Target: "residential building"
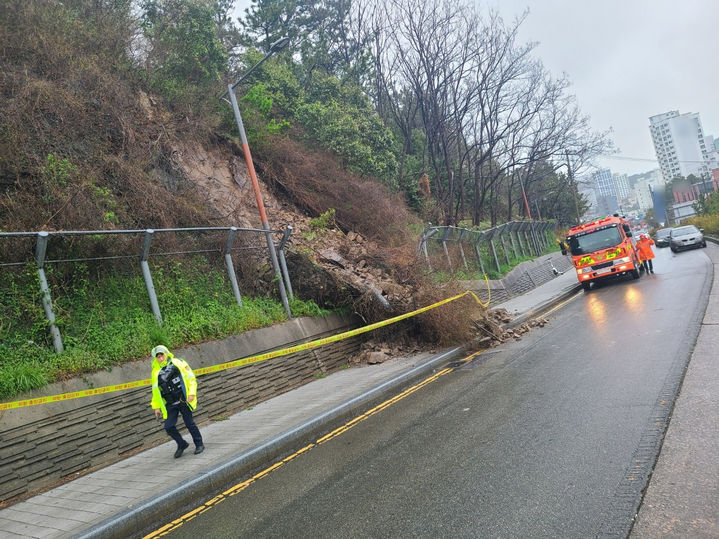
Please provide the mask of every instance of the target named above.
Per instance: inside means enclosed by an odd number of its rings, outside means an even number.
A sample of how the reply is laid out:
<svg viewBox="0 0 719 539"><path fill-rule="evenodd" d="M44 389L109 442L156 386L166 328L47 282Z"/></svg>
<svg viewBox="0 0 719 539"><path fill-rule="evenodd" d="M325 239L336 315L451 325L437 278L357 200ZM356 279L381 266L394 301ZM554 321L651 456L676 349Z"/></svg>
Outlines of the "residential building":
<svg viewBox="0 0 719 539"><path fill-rule="evenodd" d="M668 182L679 176L686 177L692 174L698 177L707 176L711 168L709 164L710 157L709 152L714 150L713 145L707 148L707 140L703 133L702 125L698 113L688 113L680 114L678 110L665 113L650 117L650 130L656 154L664 181Z"/></svg>
<svg viewBox="0 0 719 539"><path fill-rule="evenodd" d="M616 195L619 200L626 200L630 198L631 193L631 189L629 185L628 176L627 174L614 173L612 176L615 191Z"/></svg>
<svg viewBox="0 0 719 539"><path fill-rule="evenodd" d="M593 183L599 197L617 197L617 191L616 191L612 173L610 169L600 169L591 174L590 179L591 183Z"/></svg>
<svg viewBox="0 0 719 539"><path fill-rule="evenodd" d="M654 207L653 203L652 194L650 188L650 184L646 179L637 183L635 187L635 191L637 202L638 207L643 213L650 209Z"/></svg>
<svg viewBox="0 0 719 539"><path fill-rule="evenodd" d="M583 221L591 220L599 216L597 194L593 186L587 184L587 182L579 181L578 186L578 192L586 201L589 206L582 217Z"/></svg>

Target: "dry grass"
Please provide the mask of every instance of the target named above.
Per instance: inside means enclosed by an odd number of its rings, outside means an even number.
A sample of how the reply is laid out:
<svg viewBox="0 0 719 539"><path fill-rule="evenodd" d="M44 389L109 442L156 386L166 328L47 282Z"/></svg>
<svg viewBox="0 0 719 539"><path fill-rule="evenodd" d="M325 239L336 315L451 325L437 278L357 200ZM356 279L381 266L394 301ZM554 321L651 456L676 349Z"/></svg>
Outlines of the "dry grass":
<svg viewBox="0 0 719 539"><path fill-rule="evenodd" d="M263 178L310 215L316 217L331 208L335 208L337 225L345 232L352 231L361 233L365 237L379 241L387 245L401 245L411 240L406 225L420 220L409 211L401 195L393 192L375 179L358 177L343 170L337 158L329 152L306 148L296 141L298 135L291 137L279 137L256 152Z"/></svg>

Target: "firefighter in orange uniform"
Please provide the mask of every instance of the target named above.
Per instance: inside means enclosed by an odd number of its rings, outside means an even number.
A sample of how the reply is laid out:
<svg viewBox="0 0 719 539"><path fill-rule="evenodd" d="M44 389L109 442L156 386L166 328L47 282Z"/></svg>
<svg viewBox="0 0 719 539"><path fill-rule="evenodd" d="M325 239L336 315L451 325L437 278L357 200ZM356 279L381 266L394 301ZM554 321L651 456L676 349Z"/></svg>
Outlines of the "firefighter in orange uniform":
<svg viewBox="0 0 719 539"><path fill-rule="evenodd" d="M641 234L639 240L636 245L636 248L640 263L647 273L654 273L652 260L655 256L652 247L655 242L644 234Z"/></svg>

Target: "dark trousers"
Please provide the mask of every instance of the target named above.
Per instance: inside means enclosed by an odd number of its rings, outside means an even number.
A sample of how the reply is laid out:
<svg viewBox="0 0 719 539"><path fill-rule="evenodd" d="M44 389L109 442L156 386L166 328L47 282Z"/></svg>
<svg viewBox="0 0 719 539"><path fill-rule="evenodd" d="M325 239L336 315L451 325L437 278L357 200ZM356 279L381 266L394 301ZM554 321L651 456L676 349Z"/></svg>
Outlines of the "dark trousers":
<svg viewBox="0 0 719 539"><path fill-rule="evenodd" d="M646 271L650 271L653 272L653 264L651 259L649 259L642 262Z"/></svg>
<svg viewBox="0 0 719 539"><path fill-rule="evenodd" d="M184 446L185 442L178 430L176 426L178 418L178 414L181 414L184 422L193 439L195 446L203 445L202 438L199 429L196 425L191 411L186 403L180 403L176 404L169 404L166 406L167 412L167 418L164 423L164 427L169 436L177 443L178 448Z"/></svg>

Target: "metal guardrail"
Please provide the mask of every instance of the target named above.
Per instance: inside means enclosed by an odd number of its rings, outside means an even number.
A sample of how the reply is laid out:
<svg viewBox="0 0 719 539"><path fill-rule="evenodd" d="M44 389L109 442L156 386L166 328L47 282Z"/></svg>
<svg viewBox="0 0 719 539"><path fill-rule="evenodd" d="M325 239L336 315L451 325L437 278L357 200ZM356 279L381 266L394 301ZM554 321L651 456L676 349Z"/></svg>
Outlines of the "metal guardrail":
<svg viewBox="0 0 719 539"><path fill-rule="evenodd" d="M469 266L464 248L467 247L473 250L482 273L486 273L484 258L490 258L499 273L501 270L500 256L510 266L512 258L516 262L521 256L528 257L541 255L551 244L546 234L557 226L554 222L531 221L513 221L482 231L450 226L433 226L430 222L420 237L417 256L424 255L427 266L433 270L428 245L431 241L440 244L450 271L455 272L455 266L449 253L448 244L454 243L460 256L462 265L469 272ZM502 252L500 255L498 245Z"/></svg>
<svg viewBox="0 0 719 539"><path fill-rule="evenodd" d="M126 258L138 258L153 314L159 325L163 323L162 316L159 306L148 261L150 256L163 256L183 254L194 254L224 251L224 259L230 280L234 296L238 305L242 307L242 300L236 275L235 265L232 257L233 245L238 233L260 234L264 236L270 233L279 233L283 231L232 227L196 227L188 228L121 230L64 231L14 232L0 232L0 238L35 238L34 259L40 284L42 304L49 324L54 347L58 354L65 350L57 324L52 299L45 271L46 263L79 262L97 260L114 260ZM85 236L102 236L104 235L142 235L142 247L139 253L120 255L77 258L47 259L48 245L52 237ZM195 232L227 232L224 249L219 248L168 252L151 252L152 240L157 233ZM288 226L278 244L272 244L279 258L282 278L277 281L288 318L292 317L285 289L292 300L293 296L291 284L284 254L284 248L294 228ZM11 262L0 260L0 267L23 266L33 262L29 260Z"/></svg>

